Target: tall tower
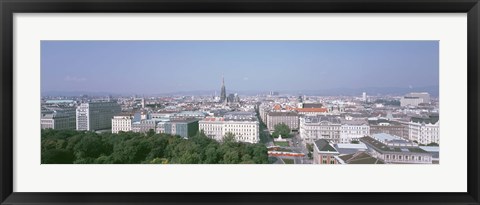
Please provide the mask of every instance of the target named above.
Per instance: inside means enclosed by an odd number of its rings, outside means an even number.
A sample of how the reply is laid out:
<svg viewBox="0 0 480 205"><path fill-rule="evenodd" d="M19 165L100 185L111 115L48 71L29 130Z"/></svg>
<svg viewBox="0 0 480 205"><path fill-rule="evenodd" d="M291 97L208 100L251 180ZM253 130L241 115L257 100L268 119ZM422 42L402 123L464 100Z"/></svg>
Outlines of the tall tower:
<svg viewBox="0 0 480 205"><path fill-rule="evenodd" d="M226 90L224 81L224 77L222 75L222 84L220 98L220 102L225 102L227 97L226 94Z"/></svg>

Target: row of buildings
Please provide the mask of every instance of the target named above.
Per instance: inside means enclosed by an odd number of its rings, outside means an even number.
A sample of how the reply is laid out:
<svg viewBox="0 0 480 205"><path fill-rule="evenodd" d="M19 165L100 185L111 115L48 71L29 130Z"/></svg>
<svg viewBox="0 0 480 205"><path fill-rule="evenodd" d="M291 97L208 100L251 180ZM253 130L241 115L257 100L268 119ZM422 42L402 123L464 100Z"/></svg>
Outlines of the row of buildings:
<svg viewBox="0 0 480 205"><path fill-rule="evenodd" d="M122 113L120 107L117 103L113 102L94 102L82 103L77 106L71 105L63 105L57 102L54 106L44 106L42 110L41 119L41 128L81 130L92 131L107 130L111 129L111 133L127 132L131 131L134 132L145 133L152 130L158 133L165 133L180 136L186 138L193 136L199 131L203 131L207 136L220 141L228 133L232 133L238 141L253 143L259 142L259 122L255 112L228 112L220 116L210 116L203 112L188 111L174 112L155 112L149 113L145 111L130 113Z"/></svg>
<svg viewBox="0 0 480 205"><path fill-rule="evenodd" d="M299 132L302 139L306 140L308 142L312 142L319 139L328 139L335 143L348 143L352 141L358 141L361 137L368 136L372 134L377 134L384 133L403 138L421 144L440 143L439 132L439 120L438 115L431 115L426 117L413 117L408 121L396 121L383 118L355 119L345 119L338 116L307 116L299 118L300 126Z"/></svg>
<svg viewBox="0 0 480 205"><path fill-rule="evenodd" d="M127 132L146 133L150 131L154 131L156 133L165 133L174 135L178 135L184 138L192 137L197 134L198 128L198 120L194 118L176 119L166 119L152 118L142 117L137 120L133 114L123 114L112 117L111 122L112 133Z"/></svg>
<svg viewBox="0 0 480 205"><path fill-rule="evenodd" d="M49 128L62 130L63 129L82 130L95 131L107 129L111 128L111 118L121 112L121 108L116 102L112 101L90 102L82 103L77 106L72 100L64 100L62 101L48 101L42 106L41 115L41 128L45 129Z"/></svg>
<svg viewBox="0 0 480 205"><path fill-rule="evenodd" d="M314 141L313 163L316 164L435 164L439 163L439 147L418 146L417 144L399 137L383 133L360 137L360 143L354 144L333 143L326 139L321 139Z"/></svg>
<svg viewBox="0 0 480 205"><path fill-rule="evenodd" d="M381 115L381 112L385 112L386 108L366 108L362 106L329 105L325 106L320 103L299 103L297 107L286 104L273 103L262 103L259 107L259 115L262 121L266 124L269 131L273 131L276 125L283 123L287 125L293 132L298 132L303 139L310 143L319 139L328 139L335 143L348 143L352 141L358 141L361 137L370 135L371 134L386 133L419 143L420 144L440 143L439 132L439 117L438 112L434 112L405 114L400 114L395 117L392 115L371 117L377 115ZM409 94L419 98L423 101L429 101L428 93L413 93ZM412 109L404 109L402 112L410 111Z"/></svg>
<svg viewBox="0 0 480 205"><path fill-rule="evenodd" d="M183 112L167 116L159 117L155 114L142 117L138 120L135 119L134 115L122 115L114 116L111 121L112 129L112 133L125 132L131 131L144 133L153 130L157 133L164 133L181 136L187 138L192 136L199 132L204 132L205 135L213 139L220 141L229 133L233 134L237 141L253 143L259 142L259 122L254 112L229 112L221 117L207 116L199 114L191 115L185 115L181 113ZM181 116L186 116L183 118L178 118L179 114ZM150 117L155 115L155 118Z"/></svg>

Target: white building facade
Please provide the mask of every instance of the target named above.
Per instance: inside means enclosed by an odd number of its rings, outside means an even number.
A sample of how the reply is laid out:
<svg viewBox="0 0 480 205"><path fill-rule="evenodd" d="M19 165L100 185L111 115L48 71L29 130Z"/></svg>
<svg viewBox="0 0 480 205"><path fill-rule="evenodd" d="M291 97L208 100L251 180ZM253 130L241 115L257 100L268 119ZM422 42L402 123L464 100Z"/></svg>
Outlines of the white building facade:
<svg viewBox="0 0 480 205"><path fill-rule="evenodd" d="M208 137L209 137L218 141L222 140L224 136L224 126L225 122L223 117L209 117L199 121L199 130L202 131L203 129L204 134Z"/></svg>
<svg viewBox="0 0 480 205"><path fill-rule="evenodd" d="M417 106L422 103L430 103L430 97L429 93L423 92L419 92L421 93L410 93L401 98L400 101L401 106Z"/></svg>
<svg viewBox="0 0 480 205"><path fill-rule="evenodd" d="M309 143L312 143L317 140L321 139L325 139L333 143L340 143L340 139L341 123L339 119L335 117L325 116L312 116L308 117L304 117L300 118L300 128L299 130L301 138Z"/></svg>
<svg viewBox="0 0 480 205"><path fill-rule="evenodd" d="M426 145L431 143L435 143L439 144L440 143L439 132L439 120L435 123L431 123L413 122L413 121L408 123L409 131L409 140L416 141L421 144L425 144Z"/></svg>
<svg viewBox="0 0 480 205"><path fill-rule="evenodd" d="M236 140L240 142L257 143L260 141L259 132L259 123L258 119L255 115L255 113L245 112L237 112L235 113L228 113L223 117L209 117L199 121L199 130L204 132L207 136L218 141L222 141L226 134L230 133L234 135Z"/></svg>
<svg viewBox="0 0 480 205"><path fill-rule="evenodd" d="M340 143L349 143L352 141L357 141L362 137L370 135L370 127L367 121L363 120L343 120L341 121L340 132Z"/></svg>
<svg viewBox="0 0 480 205"><path fill-rule="evenodd" d="M130 116L114 116L112 119L112 133L117 133L121 131L125 132L132 131L132 128L133 116L128 115Z"/></svg>

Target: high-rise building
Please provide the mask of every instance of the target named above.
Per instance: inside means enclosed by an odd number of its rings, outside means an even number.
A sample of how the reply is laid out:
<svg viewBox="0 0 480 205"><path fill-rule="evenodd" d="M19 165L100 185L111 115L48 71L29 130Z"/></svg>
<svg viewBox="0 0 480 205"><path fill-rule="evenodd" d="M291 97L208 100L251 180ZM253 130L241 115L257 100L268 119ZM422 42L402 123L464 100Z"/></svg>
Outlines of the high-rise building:
<svg viewBox="0 0 480 205"><path fill-rule="evenodd" d="M367 94L368 93L364 92L362 94L362 99L365 103L367 100Z"/></svg>
<svg viewBox="0 0 480 205"><path fill-rule="evenodd" d="M120 105L116 102L91 102L87 103L83 103L77 107L76 112L76 130L88 130L92 131L106 129L110 129L112 125L112 117L121 112Z"/></svg>
<svg viewBox="0 0 480 205"><path fill-rule="evenodd" d="M227 99L227 97L225 85L224 79L222 76L222 84L220 98L220 102L225 102Z"/></svg>

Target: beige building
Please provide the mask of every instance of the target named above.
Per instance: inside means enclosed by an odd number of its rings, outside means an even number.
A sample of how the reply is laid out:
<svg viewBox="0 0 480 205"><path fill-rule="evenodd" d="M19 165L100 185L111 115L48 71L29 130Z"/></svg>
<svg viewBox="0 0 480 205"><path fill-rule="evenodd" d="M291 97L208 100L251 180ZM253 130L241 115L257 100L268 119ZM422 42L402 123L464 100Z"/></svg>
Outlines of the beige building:
<svg viewBox="0 0 480 205"><path fill-rule="evenodd" d="M259 123L258 119L253 112L231 112L233 113L228 113L223 117L209 117L199 121L199 130L204 132L207 136L216 140L221 141L227 133L232 133L235 137L236 140L242 142L257 143L260 141L259 134Z"/></svg>
<svg viewBox="0 0 480 205"><path fill-rule="evenodd" d="M139 121L133 122L132 125L132 131L138 133L146 133L152 130L156 132L156 128L157 122L155 119L142 119Z"/></svg>
<svg viewBox="0 0 480 205"><path fill-rule="evenodd" d="M362 137L370 135L370 125L369 127L368 121L364 120L357 119L355 120L341 120L340 134L340 138L339 142L342 143L349 143L352 141L357 141Z"/></svg>
<svg viewBox="0 0 480 205"><path fill-rule="evenodd" d="M299 128L299 114L295 112L291 111L289 112L269 112L267 116L267 127L269 131L273 131L275 129L275 125L277 125L283 123L287 125L292 131L294 130L298 130Z"/></svg>
<svg viewBox="0 0 480 205"><path fill-rule="evenodd" d="M199 121L199 130L204 132L205 135L209 137L218 141L222 140L224 136L224 126L225 122L223 117L208 117L204 119Z"/></svg>
<svg viewBox="0 0 480 205"><path fill-rule="evenodd" d="M132 115L121 115L119 116L114 116L112 119L112 133L117 133L121 131L125 132L132 131L132 127L133 117Z"/></svg>
<svg viewBox="0 0 480 205"><path fill-rule="evenodd" d="M320 139L324 139L328 140L333 143L340 143L341 122L339 118L331 116L312 116L308 117L304 117L300 118L300 137L304 140L309 143L313 143L315 141Z"/></svg>
<svg viewBox="0 0 480 205"><path fill-rule="evenodd" d="M422 92L418 93L410 93L401 98L400 101L401 106L417 106L422 103L430 103L430 97L429 93L425 92Z"/></svg>

